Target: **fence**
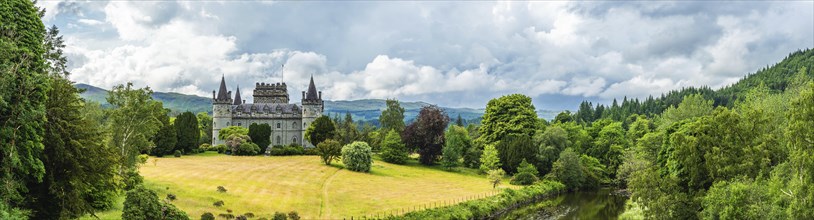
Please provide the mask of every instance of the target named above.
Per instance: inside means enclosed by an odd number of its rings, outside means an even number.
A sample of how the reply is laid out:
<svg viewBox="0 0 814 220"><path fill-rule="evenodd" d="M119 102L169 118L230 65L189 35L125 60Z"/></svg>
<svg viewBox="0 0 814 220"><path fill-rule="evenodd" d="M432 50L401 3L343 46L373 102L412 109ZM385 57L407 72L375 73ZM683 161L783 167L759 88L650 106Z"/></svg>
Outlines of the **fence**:
<svg viewBox="0 0 814 220"><path fill-rule="evenodd" d="M480 199L492 196L499 194L502 190L493 190L489 192L458 198L446 200L439 202L435 202L427 203L399 209L392 209L361 216L352 216L342 219L347 220L352 220L375 219L382 219L387 218L393 216L398 216L403 215L410 212L443 207L456 204L467 201Z"/></svg>

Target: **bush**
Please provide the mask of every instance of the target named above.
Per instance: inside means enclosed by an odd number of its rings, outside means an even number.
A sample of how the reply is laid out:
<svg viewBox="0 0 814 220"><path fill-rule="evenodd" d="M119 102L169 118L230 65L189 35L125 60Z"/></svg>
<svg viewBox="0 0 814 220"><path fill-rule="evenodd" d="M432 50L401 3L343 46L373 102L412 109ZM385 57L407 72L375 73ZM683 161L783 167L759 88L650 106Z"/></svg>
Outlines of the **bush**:
<svg viewBox="0 0 814 220"><path fill-rule="evenodd" d="M139 154L137 160L138 158L138 164L144 164L148 161L149 157L147 154Z"/></svg>
<svg viewBox="0 0 814 220"><path fill-rule="evenodd" d="M122 219L126 220L157 219L161 219L161 205L158 201L156 193L143 187L142 185L137 185L131 190L127 192L122 213Z"/></svg>
<svg viewBox="0 0 814 220"><path fill-rule="evenodd" d="M371 155L372 151L370 147L367 143L357 141L350 144L344 146L341 151L342 153L342 160L346 168L353 171L362 172L367 172L371 169L372 160Z"/></svg>
<svg viewBox="0 0 814 220"><path fill-rule="evenodd" d="M529 185L539 180L539 179L536 175L538 170L531 164L530 164L524 159L521 163L518 168L518 173L515 174L510 182L511 184L518 185Z"/></svg>
<svg viewBox="0 0 814 220"><path fill-rule="evenodd" d="M228 147L224 144L220 144L209 148L210 151L216 151L221 154L225 154L228 149Z"/></svg>
<svg viewBox="0 0 814 220"><path fill-rule="evenodd" d="M204 143L200 145L198 149L203 152L208 151L210 151L211 145L207 143Z"/></svg>
<svg viewBox="0 0 814 220"><path fill-rule="evenodd" d="M143 177L139 175L139 173L135 170L130 170L125 173L124 180L125 185L124 190L127 191L134 189L137 186L142 184L143 182Z"/></svg>
<svg viewBox="0 0 814 220"><path fill-rule="evenodd" d="M180 210L172 204L168 203L162 203L163 217L162 219L167 220L189 220L189 218L186 213Z"/></svg>
<svg viewBox="0 0 814 220"><path fill-rule="evenodd" d="M226 190L225 187L222 186L218 186L217 189L218 192L223 193L227 192L227 188Z"/></svg>
<svg viewBox="0 0 814 220"><path fill-rule="evenodd" d="M281 212L275 212L274 217L273 215L273 220L286 220L287 218L286 214Z"/></svg>
<svg viewBox="0 0 814 220"><path fill-rule="evenodd" d="M207 212L201 215L201 220L215 220L215 216L211 213L209 212Z"/></svg>
<svg viewBox="0 0 814 220"><path fill-rule="evenodd" d="M316 150L320 156L324 164L329 165L331 164L331 162L341 156L341 148L342 150L341 144L337 141L329 139L320 143L316 146Z"/></svg>
<svg viewBox="0 0 814 220"><path fill-rule="evenodd" d="M236 217L233 214L229 213L222 213L218 215L219 217L227 219L233 219Z"/></svg>
<svg viewBox="0 0 814 220"><path fill-rule="evenodd" d="M254 218L255 216L252 212L248 212L242 215L246 217L249 218Z"/></svg>
<svg viewBox="0 0 814 220"><path fill-rule="evenodd" d="M303 151L304 155L319 155L316 148L314 147L310 148L305 148L304 153Z"/></svg>
<svg viewBox="0 0 814 220"><path fill-rule="evenodd" d="M248 220L248 217L247 217L243 215L240 215L235 218L237 220Z"/></svg>
<svg viewBox="0 0 814 220"><path fill-rule="evenodd" d="M240 155L249 156L256 155L260 153L260 148L255 144L250 142L246 142L241 144L240 144L233 153L233 155Z"/></svg>
<svg viewBox="0 0 814 220"><path fill-rule="evenodd" d="M167 194L166 199L170 201L173 201L177 199L176 195L172 194Z"/></svg>
<svg viewBox="0 0 814 220"><path fill-rule="evenodd" d="M288 218L291 220L300 220L301 218L296 211L292 211L288 213Z"/></svg>
<svg viewBox="0 0 814 220"><path fill-rule="evenodd" d="M303 147L298 145L292 144L293 145L285 146L275 145L268 150L268 154L274 156L281 156L300 155L304 155L305 151Z"/></svg>
<svg viewBox="0 0 814 220"><path fill-rule="evenodd" d="M217 202L213 203L214 206L219 207L223 206L224 204L225 203L221 200L219 201L215 201Z"/></svg>
<svg viewBox="0 0 814 220"><path fill-rule="evenodd" d="M182 152L180 150L176 150L174 153L174 157L180 157L182 156Z"/></svg>

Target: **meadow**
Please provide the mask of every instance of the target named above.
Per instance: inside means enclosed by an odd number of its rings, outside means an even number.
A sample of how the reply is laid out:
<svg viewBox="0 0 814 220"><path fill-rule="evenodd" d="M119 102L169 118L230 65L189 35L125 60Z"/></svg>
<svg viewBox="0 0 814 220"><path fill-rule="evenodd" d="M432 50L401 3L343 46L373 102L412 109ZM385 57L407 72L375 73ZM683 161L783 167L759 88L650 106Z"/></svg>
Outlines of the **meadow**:
<svg viewBox="0 0 814 220"><path fill-rule="evenodd" d="M235 216L249 212L256 216L269 218L276 212L296 211L305 219L338 219L399 212L420 206L436 204L446 204L496 192L486 178L470 169L460 168L456 171L445 171L440 168L423 166L412 160L406 165L396 165L376 160L370 173L359 173L342 169L341 161L331 166L321 164L318 156L297 156L275 157L255 156L247 157L219 155L212 152L202 154L173 158L151 158L139 169L148 188L155 190L162 199L168 194L174 194L177 198L173 203L195 220L207 211L217 215L231 210ZM116 209L98 214L101 219L117 218L121 215L121 199ZM221 200L225 203L222 207L216 207L212 204ZM219 185L228 190L224 193L217 191Z"/></svg>

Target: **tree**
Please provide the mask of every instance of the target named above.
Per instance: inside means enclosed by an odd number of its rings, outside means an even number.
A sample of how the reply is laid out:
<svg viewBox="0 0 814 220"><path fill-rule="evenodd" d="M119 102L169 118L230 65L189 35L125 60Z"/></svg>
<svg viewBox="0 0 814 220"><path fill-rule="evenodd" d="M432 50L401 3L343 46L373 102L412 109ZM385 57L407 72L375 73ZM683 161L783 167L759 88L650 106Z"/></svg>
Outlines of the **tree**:
<svg viewBox="0 0 814 220"><path fill-rule="evenodd" d="M150 150L151 155L160 157L166 155L172 154L173 153L177 143L177 131L175 127L170 122L169 117L165 114L161 114L158 118L162 123L161 127L152 138L152 141L156 146ZM168 109L163 110L168 113L170 110Z"/></svg>
<svg viewBox="0 0 814 220"><path fill-rule="evenodd" d="M529 163L524 159L520 164L518 168L518 172L514 175L510 183L517 185L529 185L539 180L537 176L537 169L533 165Z"/></svg>
<svg viewBox="0 0 814 220"><path fill-rule="evenodd" d="M499 169L494 169L487 171L487 178L493 186L493 188L495 188L500 184L502 179L505 174L505 172L501 169L497 168Z"/></svg>
<svg viewBox="0 0 814 220"><path fill-rule="evenodd" d="M531 161L532 165L538 163L537 156L537 146L534 145L530 136L523 134L509 134L496 145L502 165L501 168L509 174L515 174L519 165L523 160Z"/></svg>
<svg viewBox="0 0 814 220"><path fill-rule="evenodd" d="M250 142L251 142L251 138L247 135L236 133L237 134L232 134L228 137L225 140L225 145L230 149L228 150L234 154L235 154L239 147L245 143Z"/></svg>
<svg viewBox="0 0 814 220"><path fill-rule="evenodd" d="M244 135L248 135L249 131L248 129L243 127L237 126L230 126L225 128L224 128L219 131L218 138L221 140L225 140L230 136L235 135L233 134Z"/></svg>
<svg viewBox="0 0 814 220"><path fill-rule="evenodd" d="M249 130L248 134L252 141L254 143L260 147L261 151L266 149L271 143L270 136L271 138L271 126L266 123L259 124L253 123L249 126Z"/></svg>
<svg viewBox="0 0 814 220"><path fill-rule="evenodd" d="M448 116L438 107L434 105L430 105L422 108L415 122L409 125L402 134L402 139L407 146L411 148L416 149L420 156L419 160L422 164L431 165L435 163L440 155L444 144L444 132L449 122Z"/></svg>
<svg viewBox="0 0 814 220"><path fill-rule="evenodd" d="M483 153L480 159L481 163L480 168L481 171L485 173L491 170L498 169L501 167L501 164L497 149L493 145L489 144L484 147Z"/></svg>
<svg viewBox="0 0 814 220"><path fill-rule="evenodd" d="M323 164L330 165L333 160L335 160L341 156L342 145L337 141L330 139L318 143L316 147L317 154L321 157Z"/></svg>
<svg viewBox="0 0 814 220"><path fill-rule="evenodd" d="M198 122L198 123L200 130L200 139L199 143L212 143L213 139L212 133L213 131L213 121L212 117L207 114L209 113L204 112L200 112L196 115Z"/></svg>
<svg viewBox="0 0 814 220"><path fill-rule="evenodd" d="M761 187L762 184L746 180L731 181L733 182L723 181L715 183L710 189L704 197L702 202L703 208L701 215L704 219L789 219L782 211L774 209L771 204L772 199L765 187Z"/></svg>
<svg viewBox="0 0 814 220"><path fill-rule="evenodd" d="M561 112L555 116L554 121L556 123L566 123L574 121L570 111L566 110L566 111Z"/></svg>
<svg viewBox="0 0 814 220"><path fill-rule="evenodd" d="M198 142L200 138L200 131L197 117L191 112L187 111L178 115L174 122L174 126L177 134L178 140L176 144L176 150L182 150L183 152L190 153L199 146Z"/></svg>
<svg viewBox="0 0 814 220"><path fill-rule="evenodd" d="M538 143L538 152L537 156L539 161L538 166L539 173L547 174L551 169L552 164L556 161L561 151L565 149L569 145L568 135L565 130L560 127L563 124L557 124L546 129L543 133L535 135L535 142Z"/></svg>
<svg viewBox="0 0 814 220"><path fill-rule="evenodd" d="M406 148L402 142L400 135L394 130L389 130L381 144L382 146L382 151L381 156L384 161L389 163L398 164L405 164L408 158L408 153Z"/></svg>
<svg viewBox="0 0 814 220"><path fill-rule="evenodd" d="M372 160L371 154L372 154L371 148L366 143L357 141L350 144L344 146L341 151L342 155L342 160L345 167L352 171L362 172L366 172L370 171Z"/></svg>
<svg viewBox="0 0 814 220"><path fill-rule="evenodd" d="M625 136L625 132L621 122L614 122L602 127L594 142L594 147L587 150L586 154L600 160L601 164L606 164L611 172L611 176L615 178L615 173L618 167L622 162L622 156L625 148L629 145Z"/></svg>
<svg viewBox="0 0 814 220"><path fill-rule="evenodd" d="M487 105L479 130L480 135L479 139L483 139L483 143L492 143L501 140L508 134L523 134L532 136L537 128L537 115L534 107L531 102L531 98L527 96L519 94L513 94L490 100Z"/></svg>
<svg viewBox="0 0 814 220"><path fill-rule="evenodd" d="M125 85L116 85L108 94L107 101L111 106L108 122L107 130L112 134L108 141L108 145L118 150L122 164L122 168L131 168L135 167L135 160L140 151L148 148L152 143L148 140L161 128L162 122L157 118L165 113L161 102L155 101L151 98L152 91L147 87L140 89L134 89L132 83L128 83Z"/></svg>
<svg viewBox="0 0 814 220"><path fill-rule="evenodd" d="M46 122L46 97L49 87L44 57L45 51L42 45L44 37L44 27L38 15L38 11L31 0L12 0L0 2L0 54L0 103L0 150L0 203L5 203L12 214L16 213L26 189L25 182L40 182L45 174L45 169L43 163L40 159L43 149L44 126Z"/></svg>
<svg viewBox="0 0 814 220"><path fill-rule="evenodd" d="M353 120L352 115L347 111L344 119L339 123L337 123L339 126L338 132L339 140L341 140L343 144L348 144L359 139L359 133L356 125Z"/></svg>
<svg viewBox="0 0 814 220"><path fill-rule="evenodd" d="M570 148L566 148L565 150L561 152L559 158L553 165L551 173L549 173L550 178L552 178L562 183L572 190L579 189L584 181L584 175L580 165L580 160L579 155Z"/></svg>
<svg viewBox="0 0 814 220"><path fill-rule="evenodd" d="M137 220L160 219L162 216L161 205L155 192L145 188L141 185L137 185L133 190L128 191L126 195L122 212L122 220Z"/></svg>
<svg viewBox="0 0 814 220"><path fill-rule="evenodd" d="M464 127L464 122L460 114L458 114L456 121L456 125L462 127Z"/></svg>
<svg viewBox="0 0 814 220"><path fill-rule="evenodd" d="M469 148L470 148L472 144L469 138L467 130L460 126L454 125L449 128L445 134L445 145L442 152L442 166L448 169L451 169L460 165L460 160L464 151Z"/></svg>
<svg viewBox="0 0 814 220"><path fill-rule="evenodd" d="M333 138L336 134L336 129L334 124L328 116L323 115L315 120L306 130L305 134L305 138L312 144L317 145L323 141Z"/></svg>
<svg viewBox="0 0 814 220"><path fill-rule="evenodd" d="M394 130L399 133L400 133L405 129L404 116L405 109L401 107L398 100L392 99L386 99L386 109L382 111L382 112L379 118L381 129L385 131L390 130Z"/></svg>
<svg viewBox="0 0 814 220"><path fill-rule="evenodd" d="M94 212L96 208L111 207L117 188L115 180L116 172L116 153L104 145L101 125L96 121L82 116L83 104L78 91L67 78L69 73L64 70L65 60L61 50L64 46L56 28L52 27L48 31L45 39L46 61L55 68L49 68L50 88L47 93L49 98L46 103L46 117L44 147L41 157L46 173L41 182L29 182L26 207L32 211L31 219L73 219Z"/></svg>
<svg viewBox="0 0 814 220"><path fill-rule="evenodd" d="M663 112L659 121L659 129L662 130L674 123L683 120L702 116L711 113L713 109L713 104L712 100L707 100L700 94L693 94L684 97L678 107L671 106Z"/></svg>

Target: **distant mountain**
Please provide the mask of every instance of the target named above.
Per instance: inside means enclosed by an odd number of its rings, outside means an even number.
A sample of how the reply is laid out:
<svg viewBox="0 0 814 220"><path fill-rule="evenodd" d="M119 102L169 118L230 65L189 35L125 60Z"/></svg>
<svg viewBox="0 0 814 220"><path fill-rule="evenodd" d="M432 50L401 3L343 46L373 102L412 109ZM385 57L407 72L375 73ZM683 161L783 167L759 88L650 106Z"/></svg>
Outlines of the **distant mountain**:
<svg viewBox="0 0 814 220"><path fill-rule="evenodd" d="M343 117L348 111L353 116L354 120L368 122L378 126L378 118L381 112L386 107L385 100L377 99L364 99L360 100L345 100L337 101L325 100L325 115L332 117L336 116ZM154 92L152 97L156 100L163 102L165 108L169 108L176 114L184 111L199 112L207 112L211 114L212 108L211 98L176 93ZM484 112L484 109L441 107L450 117L454 121L459 115L468 122L479 122ZM104 106L109 106L106 100L108 90L85 84L76 84L75 87L86 90L80 96L85 99L101 103ZM405 109L405 121L413 121L423 106L431 105L430 103L422 102L401 102L401 106ZM542 110L537 111L539 117L549 120L553 119L560 111Z"/></svg>

